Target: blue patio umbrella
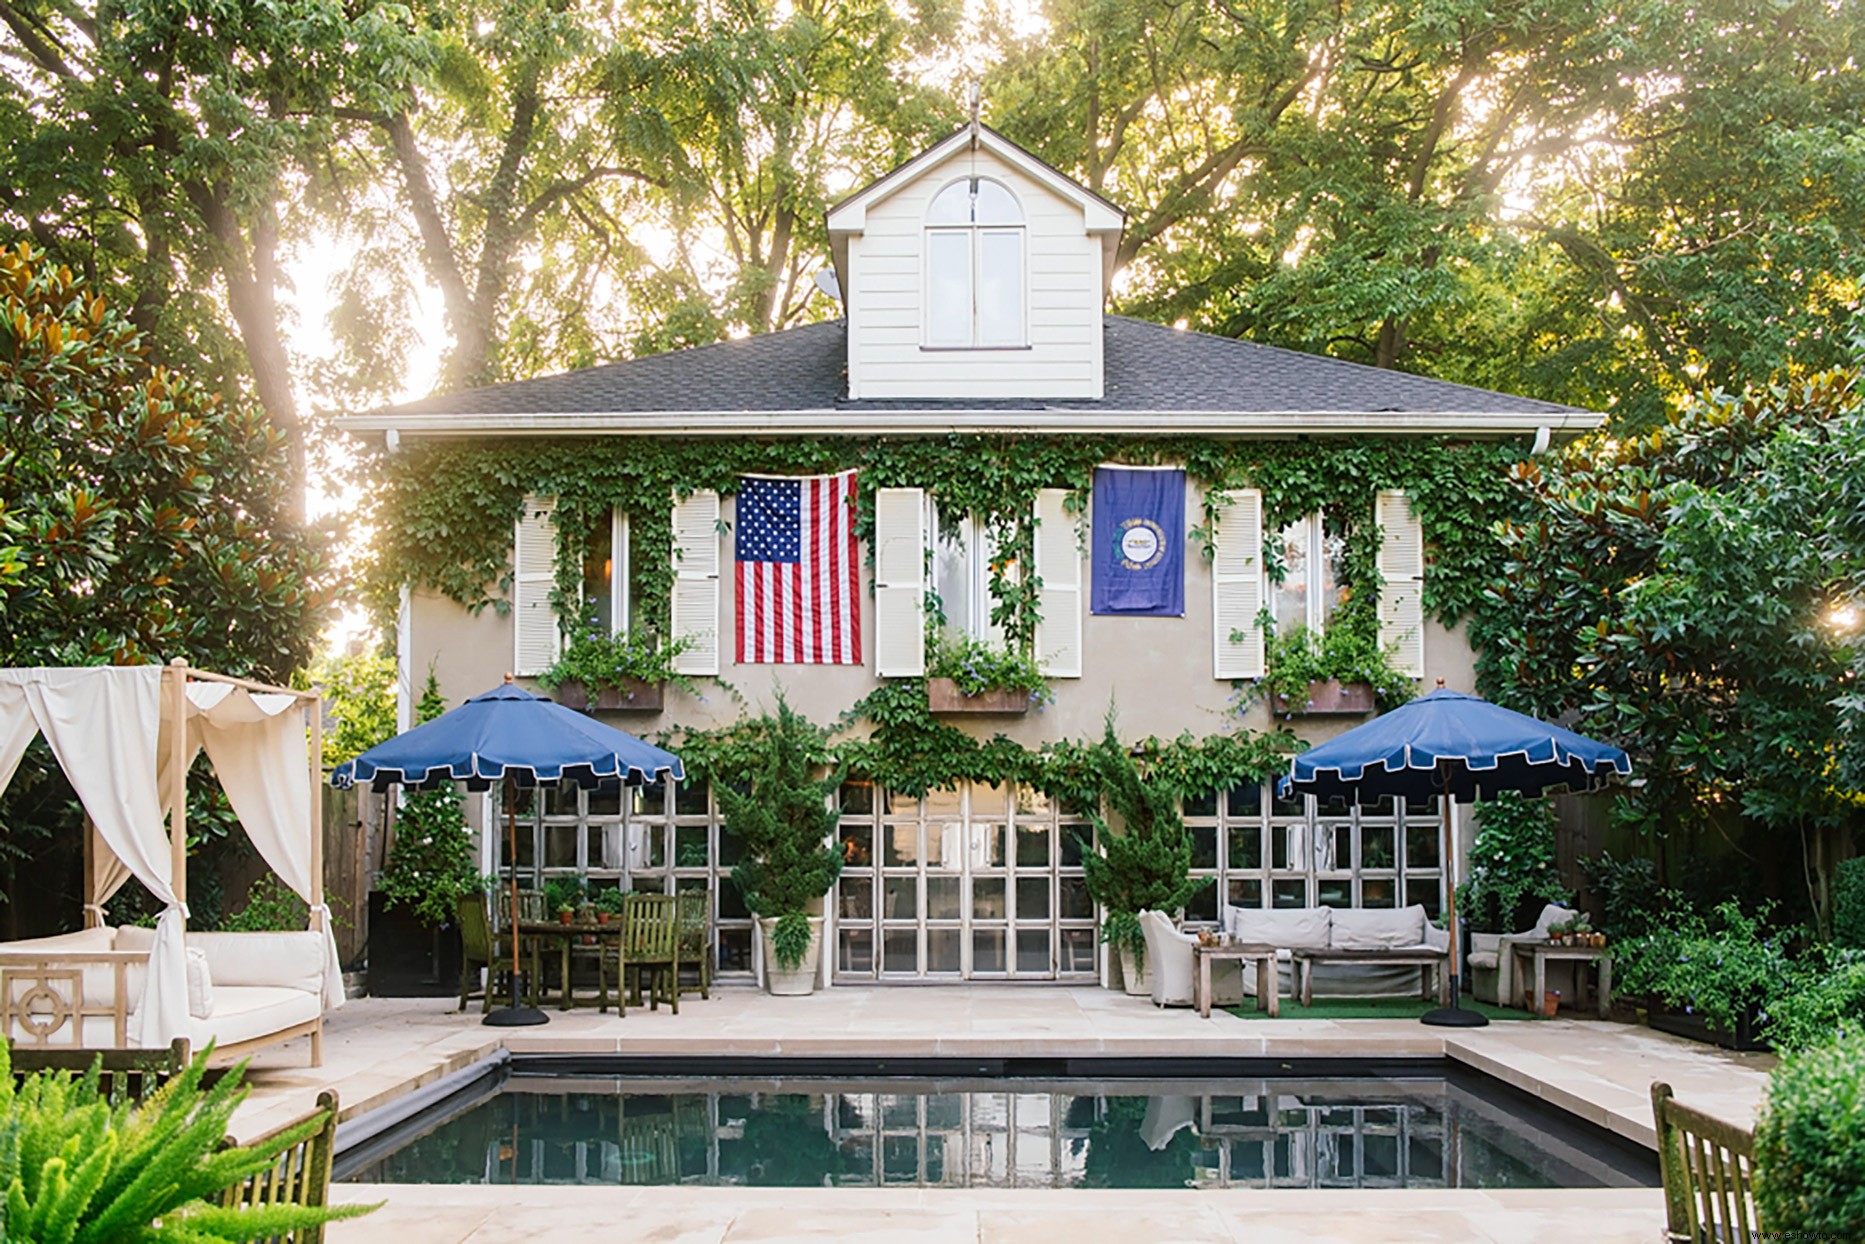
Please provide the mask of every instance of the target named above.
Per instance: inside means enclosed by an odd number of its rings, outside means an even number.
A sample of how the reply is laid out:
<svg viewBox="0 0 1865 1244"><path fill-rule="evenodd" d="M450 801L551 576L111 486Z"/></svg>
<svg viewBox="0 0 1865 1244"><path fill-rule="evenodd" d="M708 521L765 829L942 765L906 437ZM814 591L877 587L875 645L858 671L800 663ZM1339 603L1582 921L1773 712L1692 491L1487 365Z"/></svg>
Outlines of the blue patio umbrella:
<svg viewBox="0 0 1865 1244"><path fill-rule="evenodd" d="M1486 1022L1479 1013L1461 1010L1457 968L1459 939L1455 899L1454 805L1508 791L1536 797L1549 790L1590 791L1630 774L1631 763L1624 750L1488 702L1476 696L1445 689L1441 679L1436 690L1293 758L1290 775L1280 780L1282 794L1311 793L1323 801L1339 798L1364 805L1378 804L1397 796L1410 799L1438 796L1442 813L1443 851L1450 880L1447 916L1453 951L1451 966L1452 1006L1426 1014L1425 1023L1476 1027Z"/></svg>
<svg viewBox="0 0 1865 1244"><path fill-rule="evenodd" d="M399 784L411 789L430 789L448 782L464 782L471 791L483 791L502 781L511 790L561 784L592 788L613 784L640 785L685 778L682 762L676 755L513 685L509 674L504 685L471 699L433 720L371 748L333 771L331 785L344 789L361 782L380 792ZM548 1022L542 1011L518 1005L518 948L513 935L513 1005L488 1014L485 1023L506 1026ZM511 858L516 859L516 802L506 799ZM517 912L517 880L515 867L512 878L512 912Z"/></svg>

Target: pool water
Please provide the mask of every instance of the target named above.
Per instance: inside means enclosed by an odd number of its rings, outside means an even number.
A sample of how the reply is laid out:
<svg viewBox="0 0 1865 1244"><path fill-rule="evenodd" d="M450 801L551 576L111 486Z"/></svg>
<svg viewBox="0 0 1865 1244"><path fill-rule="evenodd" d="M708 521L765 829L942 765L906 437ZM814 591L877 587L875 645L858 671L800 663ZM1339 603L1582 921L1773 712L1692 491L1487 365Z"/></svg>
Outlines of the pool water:
<svg viewBox="0 0 1865 1244"><path fill-rule="evenodd" d="M449 1104L339 1157L339 1178L375 1183L1116 1188L1513 1188L1655 1186L1658 1174L1652 1157L1480 1076L1153 1081L713 1079L577 1078L510 1074L493 1077Z"/></svg>

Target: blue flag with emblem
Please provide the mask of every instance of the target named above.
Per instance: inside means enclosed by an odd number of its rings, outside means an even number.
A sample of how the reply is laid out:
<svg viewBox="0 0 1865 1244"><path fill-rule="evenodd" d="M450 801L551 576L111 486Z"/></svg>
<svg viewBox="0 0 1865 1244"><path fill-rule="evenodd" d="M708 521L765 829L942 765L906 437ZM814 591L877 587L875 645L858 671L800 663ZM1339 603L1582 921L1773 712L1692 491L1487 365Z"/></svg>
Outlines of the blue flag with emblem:
<svg viewBox="0 0 1865 1244"><path fill-rule="evenodd" d="M1095 470L1092 501L1093 511L1092 613L1097 614L1180 617L1184 614L1185 470L1102 467Z"/></svg>

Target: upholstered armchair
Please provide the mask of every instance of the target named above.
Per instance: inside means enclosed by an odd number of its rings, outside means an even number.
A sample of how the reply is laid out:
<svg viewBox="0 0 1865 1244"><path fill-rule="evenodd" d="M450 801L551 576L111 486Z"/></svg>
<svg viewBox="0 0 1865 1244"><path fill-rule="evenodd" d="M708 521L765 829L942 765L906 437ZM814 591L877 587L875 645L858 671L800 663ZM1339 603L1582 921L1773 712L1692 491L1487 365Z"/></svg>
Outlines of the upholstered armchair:
<svg viewBox="0 0 1865 1244"><path fill-rule="evenodd" d="M1179 930L1169 917L1159 911L1140 912L1138 917L1146 944L1154 1004L1161 1006L1191 1006L1194 1000L1195 955L1196 935ZM1212 991L1214 1004L1221 1006L1238 1005L1243 999L1241 964L1235 959L1213 963Z"/></svg>

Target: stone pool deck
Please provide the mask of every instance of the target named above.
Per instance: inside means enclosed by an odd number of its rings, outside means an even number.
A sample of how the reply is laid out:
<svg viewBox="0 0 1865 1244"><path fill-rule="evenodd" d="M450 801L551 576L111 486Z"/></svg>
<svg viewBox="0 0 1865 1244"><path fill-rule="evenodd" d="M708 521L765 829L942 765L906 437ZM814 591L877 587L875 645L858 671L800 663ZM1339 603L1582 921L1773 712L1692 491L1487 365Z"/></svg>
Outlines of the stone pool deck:
<svg viewBox="0 0 1865 1244"><path fill-rule="evenodd" d="M1766 1083L1767 1056L1730 1054L1637 1027L1593 1021L1504 1022L1473 1030L1429 1028L1414 1021L1242 1019L1219 1011L1209 1019L1097 988L953 986L840 988L799 999L777 999L740 987L685 1001L680 1016L634 1008L625 1020L587 1010L552 1012L548 1026L517 1029L484 1028L477 1008L457 1016L450 1000L358 999L333 1015L327 1027L324 1067L311 1070L303 1041L264 1051L253 1061L252 1094L235 1120L235 1133L249 1136L309 1108L321 1087L336 1087L347 1119L369 1111L505 1048L517 1053L727 1054L764 1056L1337 1057L1449 1056L1641 1144L1653 1143L1648 1090L1653 1079L1668 1079L1683 1100L1736 1123L1750 1124ZM370 1217L330 1229L331 1244L611 1239L719 1242L852 1238L944 1241L1151 1239L1232 1241L1657 1240L1662 1230L1662 1200L1657 1190L1115 1191L513 1187L342 1186L336 1200L389 1203Z"/></svg>

